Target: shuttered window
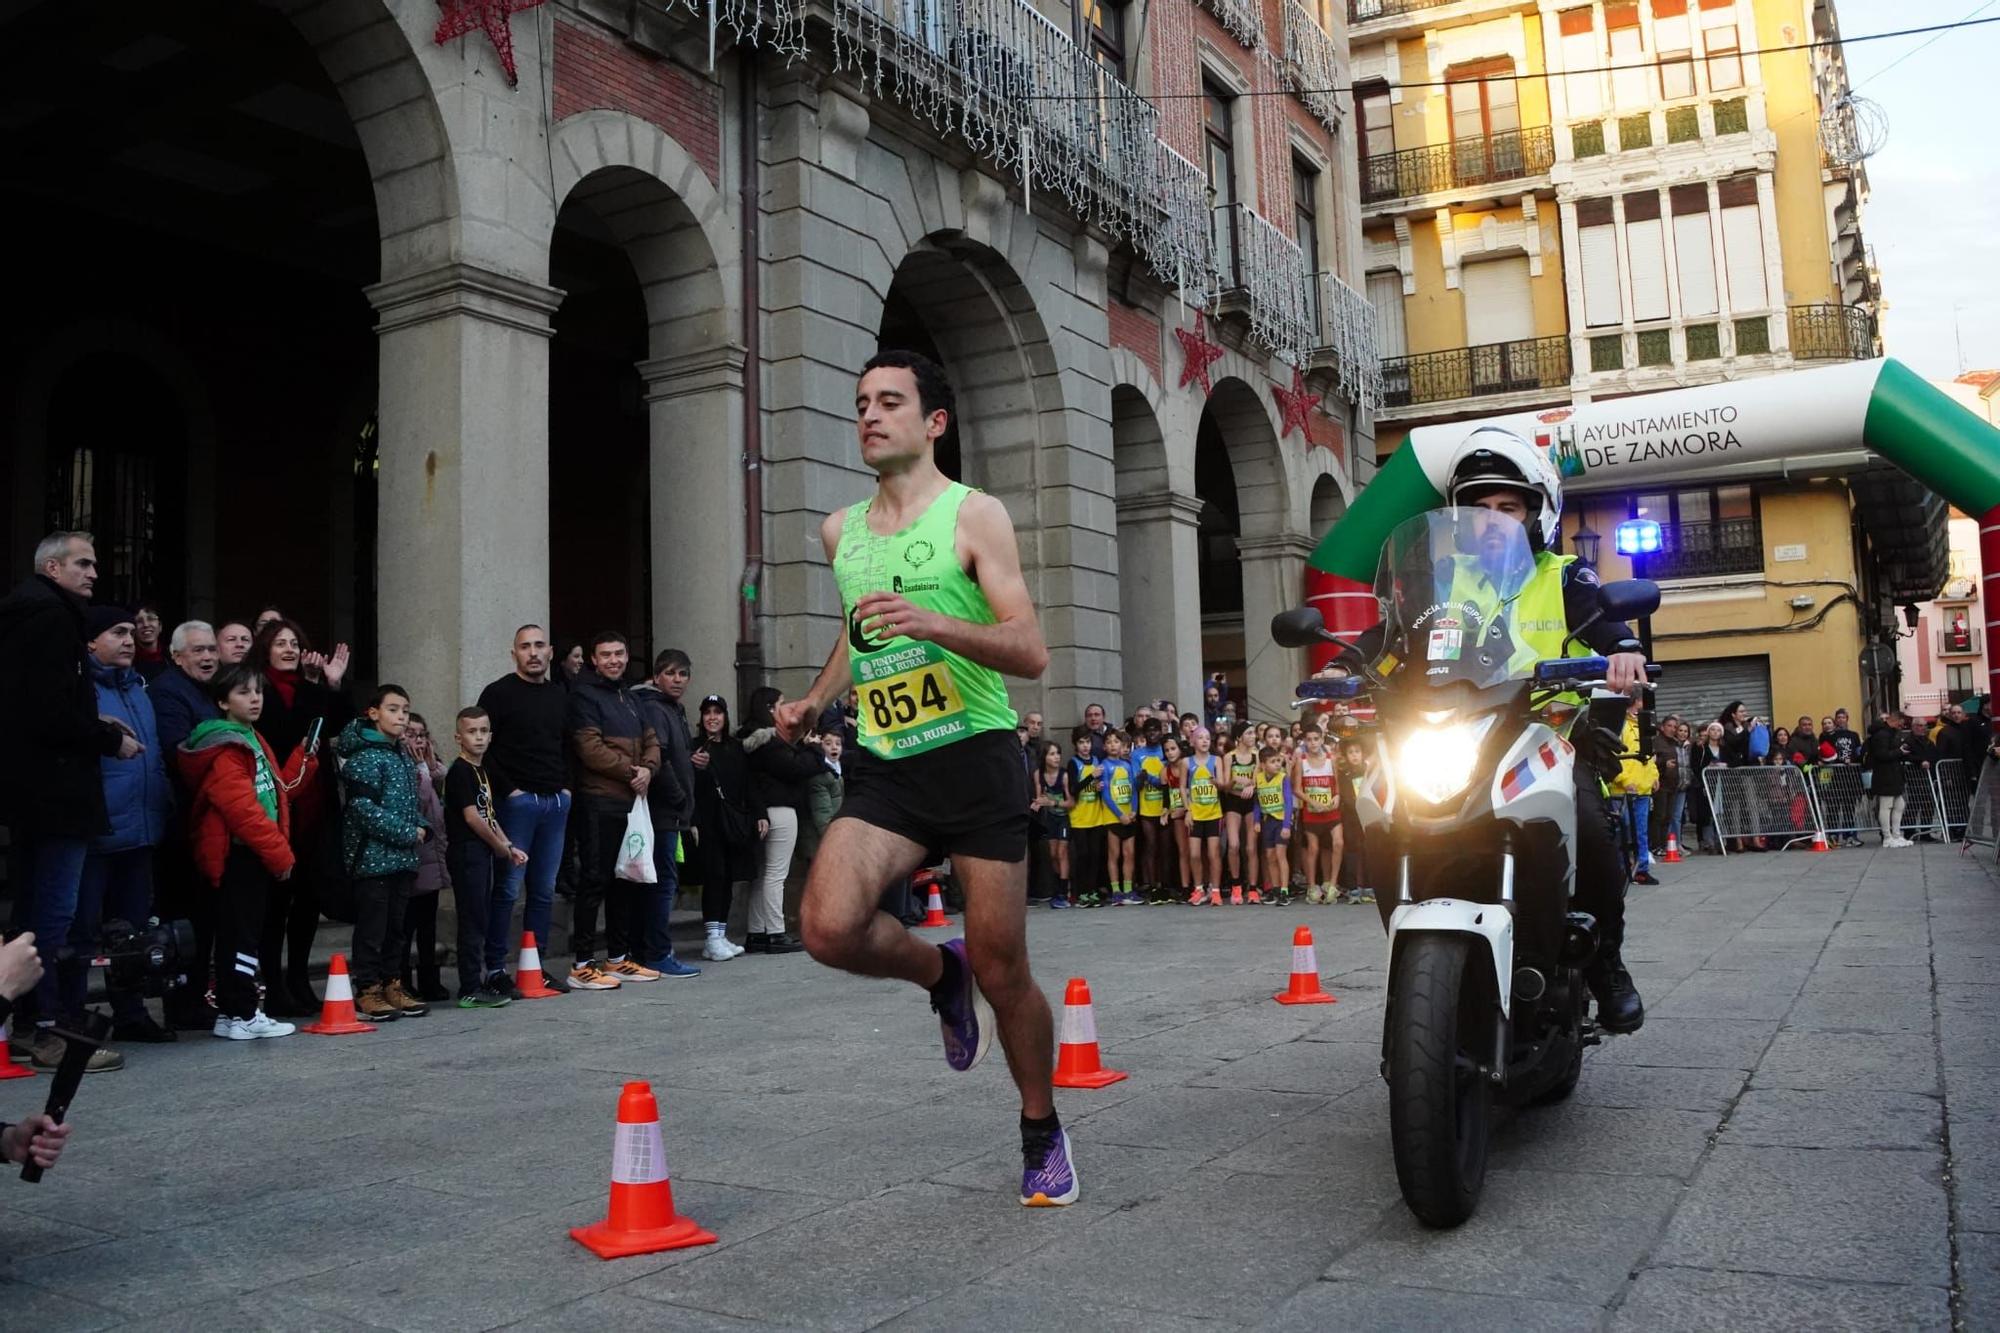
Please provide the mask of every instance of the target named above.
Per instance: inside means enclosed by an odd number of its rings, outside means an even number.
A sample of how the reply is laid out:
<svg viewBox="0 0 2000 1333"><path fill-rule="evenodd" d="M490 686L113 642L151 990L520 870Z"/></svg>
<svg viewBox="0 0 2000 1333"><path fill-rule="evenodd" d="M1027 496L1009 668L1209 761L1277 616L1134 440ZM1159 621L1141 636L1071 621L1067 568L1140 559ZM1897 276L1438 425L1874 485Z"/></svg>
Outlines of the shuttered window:
<svg viewBox="0 0 2000 1333"><path fill-rule="evenodd" d="M1744 80L1737 25L1731 12L1703 14L1703 40L1709 87L1713 91L1725 91L1743 86Z"/></svg>
<svg viewBox="0 0 2000 1333"><path fill-rule="evenodd" d="M1687 15L1687 0L1653 0L1654 38L1658 59L1662 97L1669 100L1693 96L1695 89L1690 21Z"/></svg>
<svg viewBox="0 0 2000 1333"><path fill-rule="evenodd" d="M1534 337L1534 323L1527 257L1516 256L1465 264L1461 271L1461 285L1465 301L1467 342L1471 346L1530 339Z"/></svg>
<svg viewBox="0 0 2000 1333"><path fill-rule="evenodd" d="M1724 266L1731 308L1737 313L1767 309L1769 300L1766 284L1762 227L1755 177L1741 177L1720 183L1719 187L1724 253Z"/></svg>
<svg viewBox="0 0 2000 1333"><path fill-rule="evenodd" d="M1665 262L1664 238L1658 192L1646 191L1625 196L1626 239L1634 321L1664 320L1670 313Z"/></svg>
<svg viewBox="0 0 2000 1333"><path fill-rule="evenodd" d="M1610 200L1584 200L1577 205L1579 248L1584 296L1585 324L1590 327L1615 326L1622 322L1622 304L1619 291L1616 235Z"/></svg>
<svg viewBox="0 0 2000 1333"><path fill-rule="evenodd" d="M1407 355L1407 339L1403 304L1402 275L1398 271L1370 272L1367 276L1368 297L1377 314L1379 355L1388 358Z"/></svg>
<svg viewBox="0 0 2000 1333"><path fill-rule="evenodd" d="M1741 700L1755 716L1770 718L1772 714L1769 656L1758 655L1691 661L1675 661L1662 664L1662 674L1656 692L1655 713L1662 718L1671 713L1681 715L1698 734L1705 722L1715 720L1726 705Z"/></svg>
<svg viewBox="0 0 2000 1333"><path fill-rule="evenodd" d="M1603 106L1600 75L1596 71L1601 64L1592 23L1592 10L1588 7L1563 11L1559 16L1561 58L1566 69L1590 72L1568 74L1565 79L1569 116L1580 119L1602 114Z"/></svg>
<svg viewBox="0 0 2000 1333"><path fill-rule="evenodd" d="M1650 105L1653 100L1650 71L1643 66L1644 46L1637 3L1609 3L1605 7L1608 65L1613 67L1612 84L1616 105L1622 109L1634 109Z"/></svg>
<svg viewBox="0 0 2000 1333"><path fill-rule="evenodd" d="M1699 317L1717 313L1719 305L1706 184L1676 186L1670 191L1673 219L1673 237L1683 317Z"/></svg>

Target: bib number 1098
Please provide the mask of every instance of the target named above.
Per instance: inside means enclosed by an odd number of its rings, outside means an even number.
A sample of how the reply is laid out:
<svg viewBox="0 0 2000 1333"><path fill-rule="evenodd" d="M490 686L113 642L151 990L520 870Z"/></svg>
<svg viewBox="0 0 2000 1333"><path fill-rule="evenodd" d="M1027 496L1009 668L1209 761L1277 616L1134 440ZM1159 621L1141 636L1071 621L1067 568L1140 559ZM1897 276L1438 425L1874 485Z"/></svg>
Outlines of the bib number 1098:
<svg viewBox="0 0 2000 1333"><path fill-rule="evenodd" d="M888 733L937 722L963 708L947 667L940 663L934 663L895 676L860 686L860 698L877 732Z"/></svg>

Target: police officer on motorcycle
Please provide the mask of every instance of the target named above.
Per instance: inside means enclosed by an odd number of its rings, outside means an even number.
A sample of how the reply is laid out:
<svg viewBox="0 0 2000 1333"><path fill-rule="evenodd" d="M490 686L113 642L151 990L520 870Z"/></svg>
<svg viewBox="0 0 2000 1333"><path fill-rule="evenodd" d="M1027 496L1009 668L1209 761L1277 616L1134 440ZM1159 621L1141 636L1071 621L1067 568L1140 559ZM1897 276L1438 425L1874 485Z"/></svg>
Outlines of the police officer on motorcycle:
<svg viewBox="0 0 2000 1333"><path fill-rule="evenodd" d="M1484 427L1473 432L1462 445L1450 479L1447 500L1455 507L1484 507L1514 518L1526 529L1536 566L1514 604L1513 629L1539 660L1562 658L1570 630L1582 626L1576 640L1608 660L1606 688L1624 694L1645 682L1645 656L1629 625L1597 618L1600 585L1594 570L1550 549L1560 530L1561 482L1546 459L1526 439L1504 428ZM1601 940L1586 979L1597 1002L1597 1023L1609 1033L1631 1033L1643 1024L1643 1003L1622 960L1627 866L1606 818L1604 791L1597 780L1618 770L1616 731L1607 746L1600 735L1581 736L1580 756L1591 761L1577 772L1576 907L1595 916ZM1380 659L1385 626L1367 630L1334 664L1335 675L1351 672Z"/></svg>

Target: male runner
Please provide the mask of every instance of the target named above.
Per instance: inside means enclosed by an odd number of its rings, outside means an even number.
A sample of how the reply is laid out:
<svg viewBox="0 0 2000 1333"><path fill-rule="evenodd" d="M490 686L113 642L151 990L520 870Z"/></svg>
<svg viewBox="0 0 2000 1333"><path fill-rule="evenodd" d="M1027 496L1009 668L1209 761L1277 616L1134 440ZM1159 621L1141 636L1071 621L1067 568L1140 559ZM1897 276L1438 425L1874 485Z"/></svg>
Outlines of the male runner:
<svg viewBox="0 0 2000 1333"><path fill-rule="evenodd" d="M892 350L865 365L855 398L861 458L879 477L873 498L828 516L821 530L844 602L845 632L806 696L777 707L779 730L795 734L851 686L859 692L859 745L847 765L845 799L813 862L802 906L806 948L817 960L861 975L905 979L929 990L952 1069L970 1070L997 1035L1022 1098L1023 1205L1066 1205L1079 1198L1079 1184L1051 1097L1053 1027L1048 1004L1029 971L1025 934L1028 790L1002 673L1032 679L1044 672L1049 657L1024 579L1011 520L998 500L949 480L936 468L934 446L950 423L954 397L941 369L922 355ZM882 890L947 854L965 893L965 936L937 947L879 909Z"/></svg>

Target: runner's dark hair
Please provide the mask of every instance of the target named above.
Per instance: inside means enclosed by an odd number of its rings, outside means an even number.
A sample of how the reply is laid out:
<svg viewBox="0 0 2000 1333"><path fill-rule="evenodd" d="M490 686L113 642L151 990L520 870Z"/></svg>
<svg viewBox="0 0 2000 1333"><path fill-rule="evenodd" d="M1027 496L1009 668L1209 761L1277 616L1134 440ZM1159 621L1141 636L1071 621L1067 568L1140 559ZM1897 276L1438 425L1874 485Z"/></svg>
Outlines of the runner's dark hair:
<svg viewBox="0 0 2000 1333"><path fill-rule="evenodd" d="M942 367L921 353L906 349L887 349L870 358L862 367L862 375L880 368L901 368L911 371L917 385L920 408L926 418L938 411L946 412L948 425L954 424L956 420L954 391Z"/></svg>

